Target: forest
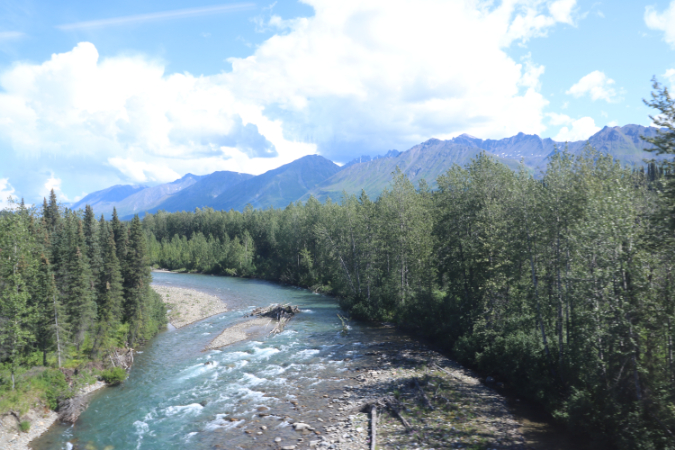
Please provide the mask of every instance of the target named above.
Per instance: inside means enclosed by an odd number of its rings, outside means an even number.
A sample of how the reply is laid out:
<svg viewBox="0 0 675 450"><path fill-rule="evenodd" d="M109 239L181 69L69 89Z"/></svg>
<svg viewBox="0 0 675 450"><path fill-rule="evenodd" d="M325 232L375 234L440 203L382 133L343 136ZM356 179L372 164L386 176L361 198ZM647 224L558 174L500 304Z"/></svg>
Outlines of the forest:
<svg viewBox="0 0 675 450"><path fill-rule="evenodd" d="M202 210L146 215L142 223L152 264L168 269L273 280L336 296L355 319L393 323L441 345L459 361L507 384L520 395L544 405L556 420L594 440L594 448L675 449L675 369L673 354L675 245L673 241L675 193L672 161L638 168L624 167L611 157L588 148L578 156L563 150L552 156L545 172L536 178L523 167L515 172L484 154L465 167L453 167L437 179L438 189L432 191L424 181L415 187L400 171L394 173L391 185L377 200L345 195L340 203L312 199L280 209L229 211ZM672 122L662 116L653 120L663 131L652 141L657 152L674 154L675 134ZM650 104L663 112L673 105L666 89L657 89Z"/></svg>
<svg viewBox="0 0 675 450"><path fill-rule="evenodd" d="M109 222L102 216L97 220L92 209L76 212L60 206L52 190L49 201L45 200L42 208L28 208L21 202L16 208L0 213L0 413L14 408L23 412L37 400L55 408L60 401L76 393L65 382L64 373L92 375L93 363L107 358L113 349L135 347L153 336L166 325L164 305L159 296L150 288L151 274L145 237L138 217L129 223L121 222L115 214Z"/></svg>

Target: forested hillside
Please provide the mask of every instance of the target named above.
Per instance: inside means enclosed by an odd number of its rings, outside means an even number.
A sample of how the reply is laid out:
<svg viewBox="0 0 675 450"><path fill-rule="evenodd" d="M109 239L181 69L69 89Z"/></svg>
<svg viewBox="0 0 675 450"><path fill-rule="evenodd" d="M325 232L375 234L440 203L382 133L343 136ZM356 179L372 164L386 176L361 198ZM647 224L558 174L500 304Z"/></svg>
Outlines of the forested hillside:
<svg viewBox="0 0 675 450"><path fill-rule="evenodd" d="M155 335L166 323L163 301L150 287L151 276L145 238L138 217L129 223L120 222L115 214L109 223L103 216L97 221L90 206L81 214L60 207L52 190L50 201L45 203L40 211L28 209L22 204L15 210L2 212L0 220L0 409L4 410L26 401L36 401L34 389L40 386L53 394L55 376L49 372L37 381L30 377L41 371L24 372L34 366L77 369L87 362L105 358L110 350L117 347L133 347Z"/></svg>
<svg viewBox="0 0 675 450"><path fill-rule="evenodd" d="M675 259L671 229L658 217L665 200L657 193L664 188L664 166L650 165L646 171L622 167L616 160L588 149L581 156L561 152L552 157L542 180L535 179L525 168L515 171L482 153L465 167L455 166L437 179L439 190L432 192L423 181L416 188L402 172L394 172L392 185L374 202L365 195L344 197L340 203L310 200L280 209L229 211L199 210L195 213L158 213L143 220L152 261L161 267L277 280L336 295L353 316L369 320L393 322L427 336L451 350L457 359L509 384L522 394L543 404L559 420L597 439L597 448L673 448L675 394L672 338L674 314L672 279Z"/></svg>

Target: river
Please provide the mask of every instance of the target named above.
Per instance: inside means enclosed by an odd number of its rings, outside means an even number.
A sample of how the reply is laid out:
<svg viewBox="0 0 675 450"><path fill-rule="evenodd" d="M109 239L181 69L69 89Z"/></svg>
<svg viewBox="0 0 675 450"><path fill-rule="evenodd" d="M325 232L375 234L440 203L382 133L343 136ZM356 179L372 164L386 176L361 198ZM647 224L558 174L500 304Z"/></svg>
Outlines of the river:
<svg viewBox="0 0 675 450"><path fill-rule="evenodd" d="M345 416L326 404L326 398L339 396L354 383L354 376L362 369L382 366L382 362L374 356L379 348L420 348L420 344L392 328L351 322L346 333L338 317L341 312L334 298L314 294L304 289L257 280L187 274L153 273L154 284L198 290L219 297L228 305L229 311L182 328L162 332L143 347L137 355L129 377L121 386L102 389L94 394L89 407L74 426L56 425L32 444L35 450L208 449L243 449L280 448L273 440L280 438L282 443L297 443L298 437L289 422L328 423ZM303 309L280 334L237 343L219 350L204 351L205 346L227 327L243 320L244 313L272 303L290 303ZM563 431L552 427L544 415L511 398L511 404L523 427L527 448L566 450L582 448L580 443L570 440Z"/></svg>
<svg viewBox="0 0 675 450"><path fill-rule="evenodd" d="M345 334L337 315L340 311L334 298L314 294L306 290L262 281L200 275L153 273L154 284L195 289L218 296L228 304L229 311L180 329L161 333L144 346L137 356L129 377L121 386L104 389L94 394L89 407L74 426L55 425L32 445L36 450L71 449L101 450L122 449L211 449L226 441L228 448L262 448L277 437L291 441L297 436L284 417L291 417L297 421L312 421L328 414L320 400L324 394L339 392L347 382L346 374L368 362L363 348L383 342L406 340L389 328L353 323ZM219 350L203 351L204 347L226 327L240 321L245 312L271 303L289 303L300 306L303 312L295 317L282 333L272 337L235 344ZM269 427L269 432L252 437L241 432L242 426L252 422ZM298 409L292 401L304 406ZM260 418L261 411L269 416Z"/></svg>

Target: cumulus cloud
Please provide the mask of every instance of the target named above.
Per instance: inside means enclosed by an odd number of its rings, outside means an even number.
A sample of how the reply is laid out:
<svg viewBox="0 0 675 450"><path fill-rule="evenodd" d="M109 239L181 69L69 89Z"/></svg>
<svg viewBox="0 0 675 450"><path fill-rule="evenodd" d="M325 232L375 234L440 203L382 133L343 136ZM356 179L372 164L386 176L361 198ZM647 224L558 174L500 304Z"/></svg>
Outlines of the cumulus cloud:
<svg viewBox="0 0 675 450"><path fill-rule="evenodd" d="M668 7L664 11L659 12L652 6L648 6L645 8L644 21L648 28L664 32L664 40L673 47L675 47L675 1L671 1Z"/></svg>
<svg viewBox="0 0 675 450"><path fill-rule="evenodd" d="M538 79L544 68L533 63L518 64L504 52L515 41L523 41L543 33L560 20L567 21L571 14L562 14L568 4L570 12L575 2L556 2L550 5L556 11L557 18L550 14L546 1L509 1L493 8L471 1L419 1L411 8L408 2L348 0L340 3L311 0L316 17L282 22L277 18L271 22L287 31L263 43L251 57L230 59L234 70L222 76L238 97L266 104L266 114L283 121L285 134L293 139L317 142L322 153L339 160L341 152L350 151L354 154L375 149L412 145L431 136L446 137L465 132L486 137L501 137L521 131L535 133L543 131L542 110L547 103L538 90ZM444 46L430 43L449 43Z"/></svg>
<svg viewBox="0 0 675 450"><path fill-rule="evenodd" d="M615 84L614 80L606 76L603 72L596 70L583 77L568 90L565 94L572 95L577 98L587 95L593 100L604 100L608 102L612 102L617 100L617 91L611 86Z"/></svg>
<svg viewBox="0 0 675 450"><path fill-rule="evenodd" d="M48 199L52 190L53 190L58 200L66 202L71 202L67 195L63 193L62 188L62 180L54 176L52 173L49 178L45 182L42 188L41 192L41 196Z"/></svg>
<svg viewBox="0 0 675 450"><path fill-rule="evenodd" d="M12 187L7 178L0 178L0 210L6 209L11 207L10 198L13 198L15 191L16 190Z"/></svg>
<svg viewBox="0 0 675 450"><path fill-rule="evenodd" d="M591 117L584 117L575 120L563 114L550 114L550 121L552 125L560 125L564 124L568 125L561 128L553 140L560 142L569 142L573 141L586 140L599 131L600 129Z"/></svg>
<svg viewBox="0 0 675 450"><path fill-rule="evenodd" d="M116 56L101 58L94 44L85 42L40 64L17 63L0 74L0 133L23 162L34 163L48 158L112 170L125 182L162 182L184 174L231 170L257 174L316 152L339 162L360 154L410 146L432 137L448 138L463 132L487 138L498 138L522 132L539 134L545 129L543 109L548 103L540 92L540 77L545 68L528 59L517 63L507 53L508 47L545 34L558 23L574 24L575 0L507 0L497 5L477 0L366 0L306 0L316 10L313 17L288 20L272 17L265 26L280 31L257 47L250 57L229 59L232 71L206 76L165 72L164 64L145 56Z"/></svg>

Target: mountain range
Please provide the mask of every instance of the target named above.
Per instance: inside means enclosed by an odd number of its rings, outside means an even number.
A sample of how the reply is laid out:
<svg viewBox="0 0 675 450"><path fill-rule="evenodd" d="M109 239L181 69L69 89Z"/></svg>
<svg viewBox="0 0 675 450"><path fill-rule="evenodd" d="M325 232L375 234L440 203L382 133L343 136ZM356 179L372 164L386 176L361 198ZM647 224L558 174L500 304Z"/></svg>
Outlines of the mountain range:
<svg viewBox="0 0 675 450"><path fill-rule="evenodd" d="M545 170L548 158L556 151L566 147L570 153L579 154L588 143L601 152L610 154L623 163L631 165L638 165L656 156L645 150L651 145L640 138L656 136L657 128L637 125L628 125L621 127L605 127L587 140L564 143L522 133L501 140L481 139L465 134L449 140L430 139L403 152L392 150L381 156L362 156L341 166L319 155L309 155L257 176L221 170L204 176L188 174L172 182L155 186L119 185L89 194L70 207L76 210L90 204L98 214L110 215L114 206L122 219L130 219L136 214L153 213L160 210L174 212L209 207L219 210L242 210L249 204L255 208L282 208L295 201L306 201L311 195L324 202L328 197L338 202L344 193L358 195L363 189L373 200L389 185L396 166L416 184L422 179L426 180L431 188L436 188L436 178L455 164L463 166L482 152L486 152L513 169L517 168L521 162L535 175Z"/></svg>

